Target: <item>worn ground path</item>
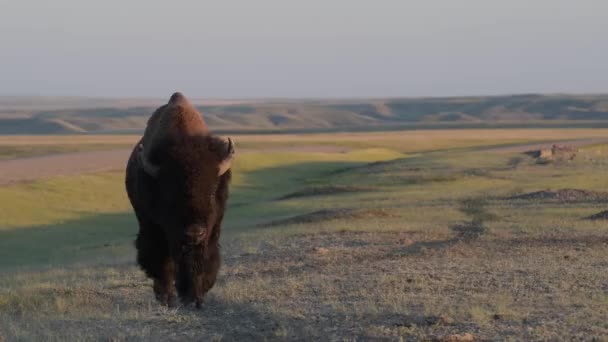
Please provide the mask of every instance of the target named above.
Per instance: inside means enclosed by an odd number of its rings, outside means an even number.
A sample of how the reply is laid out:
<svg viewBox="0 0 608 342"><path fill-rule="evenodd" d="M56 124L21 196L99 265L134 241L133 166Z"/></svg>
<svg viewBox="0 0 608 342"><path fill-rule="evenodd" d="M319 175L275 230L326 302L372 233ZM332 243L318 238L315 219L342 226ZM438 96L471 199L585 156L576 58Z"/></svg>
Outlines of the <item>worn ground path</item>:
<svg viewBox="0 0 608 342"><path fill-rule="evenodd" d="M0 161L0 185L4 185L13 183L30 181L42 178L57 176L67 176L85 173L89 173L114 170L125 168L131 149L119 149L117 150L80 152L72 153L68 153Z"/></svg>

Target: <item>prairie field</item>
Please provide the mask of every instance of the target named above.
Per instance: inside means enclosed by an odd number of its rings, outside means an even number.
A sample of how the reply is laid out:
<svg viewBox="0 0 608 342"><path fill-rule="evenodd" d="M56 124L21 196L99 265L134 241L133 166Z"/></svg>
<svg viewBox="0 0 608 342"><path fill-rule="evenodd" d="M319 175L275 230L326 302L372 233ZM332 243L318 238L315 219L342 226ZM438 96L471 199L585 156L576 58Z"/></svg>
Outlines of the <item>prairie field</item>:
<svg viewBox="0 0 608 342"><path fill-rule="evenodd" d="M216 286L208 293L202 309L161 307L154 299L151 282L136 265L133 241L138 229L124 189L124 170L130 147L139 139L135 135L0 136L0 341L178 341L189 340L212 341L369 341L485 341L608 340L608 212L608 136L608 129L563 129L470 129L345 133L234 135L237 150L231 194L221 240L223 263ZM578 149L574 155L540 158L523 152L550 148L556 142ZM111 158L97 161L95 168L78 164L87 153L114 151ZM61 156L64 168L47 167Z"/></svg>

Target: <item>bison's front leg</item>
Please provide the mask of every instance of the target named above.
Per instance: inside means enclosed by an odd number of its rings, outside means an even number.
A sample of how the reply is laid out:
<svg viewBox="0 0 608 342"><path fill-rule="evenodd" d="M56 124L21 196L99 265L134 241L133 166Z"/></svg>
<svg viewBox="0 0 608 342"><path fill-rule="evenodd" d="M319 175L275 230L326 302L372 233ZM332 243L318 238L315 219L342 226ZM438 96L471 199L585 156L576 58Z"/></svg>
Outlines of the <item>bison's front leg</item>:
<svg viewBox="0 0 608 342"><path fill-rule="evenodd" d="M218 271L220 262L219 257L219 250L215 244L207 251L201 246L191 247L186 249L186 253L183 254L178 267L177 283L177 289L180 297L184 305L194 303L198 309L202 306L204 296L211 288L214 284Z"/></svg>
<svg viewBox="0 0 608 342"><path fill-rule="evenodd" d="M180 297L185 306L193 302L197 308L201 307L205 293L213 286L219 265L219 253L216 240L208 241L207 236L208 231L204 229L199 225L193 225L188 227L182 247L181 255L179 259L176 285Z"/></svg>
<svg viewBox="0 0 608 342"><path fill-rule="evenodd" d="M202 246L193 256L193 265L191 281L191 290L192 300L194 301L196 308L200 309L202 307L203 299L205 293L204 288L204 280L206 265L205 254Z"/></svg>
<svg viewBox="0 0 608 342"><path fill-rule="evenodd" d="M198 306L199 298L198 286L199 280L199 275L202 274L202 250L199 246L188 244L182 245L182 252L179 260L177 274L176 285L178 294L183 304L186 305L196 302Z"/></svg>
<svg viewBox="0 0 608 342"><path fill-rule="evenodd" d="M175 263L172 258L167 257L163 264L162 272L159 278L154 278L154 292L156 297L163 305L167 305L169 307L174 307L176 303L176 299L177 297L175 287Z"/></svg>
<svg viewBox="0 0 608 342"><path fill-rule="evenodd" d="M194 296L195 307L199 310L202 306L204 294L203 289L203 276L201 275L197 275L193 280Z"/></svg>
<svg viewBox="0 0 608 342"><path fill-rule="evenodd" d="M219 272L221 260L220 255L219 246L216 242L209 245L207 254L205 259L204 268L203 281L202 283L203 295L207 293L215 284L218 272Z"/></svg>
<svg viewBox="0 0 608 342"><path fill-rule="evenodd" d="M203 299L207 292L214 286L220 266L220 258L219 247L217 243L211 243L203 253L201 267L200 271L194 279L193 288L195 289L194 294L195 306L199 309L202 305Z"/></svg>
<svg viewBox="0 0 608 342"><path fill-rule="evenodd" d="M173 260L170 256L168 246L163 234L159 227L149 224L140 223L140 229L135 243L137 250L137 261L140 266L154 282L153 288L155 296L163 305L174 305L176 296L174 283L175 281L175 264Z"/></svg>

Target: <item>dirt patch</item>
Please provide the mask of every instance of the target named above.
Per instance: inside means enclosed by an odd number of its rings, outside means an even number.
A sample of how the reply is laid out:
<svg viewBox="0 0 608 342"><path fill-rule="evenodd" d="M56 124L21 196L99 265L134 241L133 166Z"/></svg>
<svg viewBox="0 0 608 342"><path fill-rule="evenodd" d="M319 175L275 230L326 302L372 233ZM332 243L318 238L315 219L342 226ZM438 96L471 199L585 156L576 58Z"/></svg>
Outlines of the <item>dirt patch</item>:
<svg viewBox="0 0 608 342"><path fill-rule="evenodd" d="M130 149L121 148L111 150L78 152L72 153L65 153L6 160L0 160L0 185L4 185L25 182L30 182L39 179L60 176L70 176L74 175L124 169L131 151ZM241 149L240 153L256 151L284 151L338 153L347 153L348 149L329 146L303 146L301 147L290 147L278 149Z"/></svg>
<svg viewBox="0 0 608 342"><path fill-rule="evenodd" d="M284 219L262 224L260 226L266 227L273 226L297 224L313 223L331 220L344 219L382 218L383 217L394 217L398 216L387 209L381 208L361 208L357 209L351 208L343 208L341 209L326 209L313 212Z"/></svg>
<svg viewBox="0 0 608 342"><path fill-rule="evenodd" d="M550 201L571 202L594 201L608 201L608 193L577 189L561 189L555 191L549 190L545 190L527 193L505 198L508 200L531 200Z"/></svg>
<svg viewBox="0 0 608 342"><path fill-rule="evenodd" d="M358 187L352 186L335 186L331 186L315 187L311 187L300 190L286 195L279 198L279 200L285 200L289 199L298 198L318 196L340 194L345 193L349 193L371 191L371 188Z"/></svg>
<svg viewBox="0 0 608 342"><path fill-rule="evenodd" d="M570 161L574 159L579 151L577 147L569 145L560 145L554 144L550 149L546 149L534 150L523 152L525 154L537 159L537 163L547 163L553 161L563 161L567 160Z"/></svg>
<svg viewBox="0 0 608 342"><path fill-rule="evenodd" d="M69 153L28 158L0 161L0 185L22 182L32 181L37 179L58 176L67 176L79 174L122 169L126 166L127 160L131 151L127 149L118 149L120 150L100 151Z"/></svg>
<svg viewBox="0 0 608 342"><path fill-rule="evenodd" d="M608 210L606 210L601 212L590 216L585 219L592 220L608 220Z"/></svg>
<svg viewBox="0 0 608 342"><path fill-rule="evenodd" d="M562 145L566 144L571 147L578 148L589 145L608 143L608 139L602 138L588 138L586 139L564 140L559 141L540 143L542 142L528 144L516 145L504 146L492 148L490 150L495 152L506 153L524 153L532 151L551 150L554 145Z"/></svg>

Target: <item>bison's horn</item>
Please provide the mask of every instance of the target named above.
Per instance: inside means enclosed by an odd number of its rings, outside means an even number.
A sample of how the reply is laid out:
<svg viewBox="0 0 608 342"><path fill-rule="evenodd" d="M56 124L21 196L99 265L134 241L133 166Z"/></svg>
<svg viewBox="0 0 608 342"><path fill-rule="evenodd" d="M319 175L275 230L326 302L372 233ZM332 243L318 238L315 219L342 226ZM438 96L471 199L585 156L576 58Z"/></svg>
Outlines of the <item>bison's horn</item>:
<svg viewBox="0 0 608 342"><path fill-rule="evenodd" d="M143 145L140 144L138 148L138 156L140 164L146 173L153 177L157 177L160 170L160 167L150 162L145 156L144 152Z"/></svg>
<svg viewBox="0 0 608 342"><path fill-rule="evenodd" d="M221 162L219 166L218 176L221 176L228 171L231 167L231 165L235 152L234 146L232 141L229 137L228 140L228 146L226 150L226 154Z"/></svg>

